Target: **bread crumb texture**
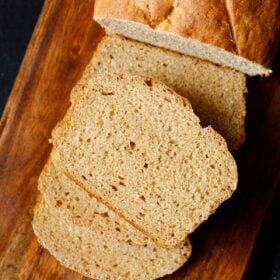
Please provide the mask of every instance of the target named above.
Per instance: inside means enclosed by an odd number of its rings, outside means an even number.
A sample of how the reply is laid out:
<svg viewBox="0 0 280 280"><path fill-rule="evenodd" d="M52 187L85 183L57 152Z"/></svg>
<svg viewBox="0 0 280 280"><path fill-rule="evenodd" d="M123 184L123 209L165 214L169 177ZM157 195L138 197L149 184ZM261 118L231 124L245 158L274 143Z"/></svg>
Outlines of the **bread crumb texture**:
<svg viewBox="0 0 280 280"><path fill-rule="evenodd" d="M229 198L236 187L237 179L237 171L235 163L222 137L210 127L202 128L188 101L178 95L162 83L150 78L120 74L96 75L77 87L81 92L62 123L58 139L54 141L53 159L68 177L85 190L151 238L159 245L170 248L183 243L188 235L203 221L225 200Z"/></svg>
<svg viewBox="0 0 280 280"><path fill-rule="evenodd" d="M150 76L158 79L173 89L182 96L187 98L191 103L195 112L201 120L203 126L210 125L226 139L230 150L238 149L245 140L245 129L244 125L246 112L245 95L247 91L246 86L246 79L244 74L228 68L215 65L211 63L142 43L127 39L123 37L115 35L108 35L103 38L94 54L92 59L88 66L80 83L72 93L73 101L82 91L81 89L87 81L91 79L93 75L114 72L118 73L123 72L138 75Z"/></svg>
<svg viewBox="0 0 280 280"><path fill-rule="evenodd" d="M61 217L60 212L55 208L50 206L40 197L39 201L34 210L34 217L32 225L39 242L55 257L65 266L91 278L103 280L112 279L112 280L121 279L154 279L171 273L179 268L189 257L191 253L191 246L188 240L180 247L170 249L166 249L155 246L141 246L130 243L117 241L114 237L114 229L111 236L112 237L104 236L102 230L94 231L90 234L84 228L74 224L68 220Z"/></svg>

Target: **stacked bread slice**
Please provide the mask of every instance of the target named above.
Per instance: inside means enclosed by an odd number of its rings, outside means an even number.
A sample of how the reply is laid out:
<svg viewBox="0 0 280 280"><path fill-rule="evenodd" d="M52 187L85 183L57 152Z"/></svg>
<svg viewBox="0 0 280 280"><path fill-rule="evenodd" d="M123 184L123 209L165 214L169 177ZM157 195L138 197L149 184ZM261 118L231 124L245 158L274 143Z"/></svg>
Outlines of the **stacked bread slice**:
<svg viewBox="0 0 280 280"><path fill-rule="evenodd" d="M229 68L220 66L188 56L129 39L113 34L106 34L101 40L97 47L84 75L83 81L89 79L96 74L104 74L108 72L113 72L117 73L124 72L136 75L142 75L152 77L158 79L173 89L179 94L188 99L191 103L194 111L199 117L203 125L210 125L220 134L225 138L230 150L234 150L239 148L245 140L245 119L246 111L245 96L247 91L246 86L246 79L244 74ZM75 93L71 96L74 98L80 94Z"/></svg>
<svg viewBox="0 0 280 280"><path fill-rule="evenodd" d="M162 83L154 79L126 74L107 74L85 75L72 91L72 104L62 121L57 125L52 136L53 149L49 159L40 176L39 183L40 196L34 211L33 227L40 243L64 265L85 275L97 279L154 279L173 272L185 263L190 256L191 246L188 237L195 229L215 211L220 204L231 196L237 185L237 168L223 138L210 127L202 127L189 102ZM91 64L85 73L90 73Z"/></svg>
<svg viewBox="0 0 280 280"><path fill-rule="evenodd" d="M45 174L41 176L40 189L44 195L39 197L38 202L34 210L33 229L38 238L39 242L55 257L65 266L86 276L96 279L154 279L173 272L186 262L191 253L191 246L188 239L181 245L171 249L162 248L158 246L143 234L135 229L107 207L83 191L52 165L52 163L47 163ZM48 180L48 188L52 188L50 197L48 197L48 190L44 190L44 180ZM89 216L82 214L76 215L83 210L88 211ZM59 189L59 193L55 192Z"/></svg>

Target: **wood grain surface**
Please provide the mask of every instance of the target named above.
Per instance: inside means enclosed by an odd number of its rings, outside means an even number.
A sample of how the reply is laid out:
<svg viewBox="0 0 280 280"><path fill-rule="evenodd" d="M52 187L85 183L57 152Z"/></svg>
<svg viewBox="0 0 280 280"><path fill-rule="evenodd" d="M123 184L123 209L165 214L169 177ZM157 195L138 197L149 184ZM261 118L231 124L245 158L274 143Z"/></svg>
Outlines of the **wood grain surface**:
<svg viewBox="0 0 280 280"><path fill-rule="evenodd" d="M0 124L0 279L85 279L84 277L63 267L38 244L31 229L32 209L37 193L37 179L51 149L48 141L51 132L57 121L61 119L69 105L69 92L79 78L104 32L92 21L93 1L64 0L54 1L48 0L45 4L32 38ZM262 226L266 214L279 191L280 173L280 74L276 73L269 78L254 78L249 84L247 128L248 138L246 144L234 155L238 162L240 180L237 191L231 200L224 204L216 213L191 236L193 244L193 256L187 264L174 274L164 279L208 279L237 280L245 277L256 240Z"/></svg>

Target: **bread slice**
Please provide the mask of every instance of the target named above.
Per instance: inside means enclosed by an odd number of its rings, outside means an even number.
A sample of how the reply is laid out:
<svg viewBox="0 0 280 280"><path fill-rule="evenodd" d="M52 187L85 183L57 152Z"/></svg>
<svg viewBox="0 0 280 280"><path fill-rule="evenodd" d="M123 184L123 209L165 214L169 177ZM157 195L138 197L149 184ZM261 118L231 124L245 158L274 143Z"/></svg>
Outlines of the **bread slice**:
<svg viewBox="0 0 280 280"><path fill-rule="evenodd" d="M82 189L66 176L63 173L59 168L54 165L50 159L45 166L40 176L38 187L44 198L47 203L58 210L63 218L72 221L73 223L82 227L90 234L98 234L101 230L105 236L113 236L120 241L142 245L147 245L151 246L153 243L148 237L131 225L117 215L105 205L97 201L95 197L90 196L87 192Z"/></svg>
<svg viewBox="0 0 280 280"><path fill-rule="evenodd" d="M199 117L204 125L210 125L226 139L230 150L238 149L245 140L245 127L244 127L246 111L245 99L246 87L246 79L244 74L228 68L218 66L211 63L200 60L131 40L115 35L106 35L102 40L98 46L80 84L84 83L97 73L116 72L125 72L138 75L150 76L159 79L191 102L194 111ZM73 99L77 95L78 89L72 93Z"/></svg>
<svg viewBox="0 0 280 280"><path fill-rule="evenodd" d="M48 205L41 197L34 210L33 228L39 242L56 258L65 266L86 276L101 280L114 279L154 279L165 275L170 274L184 264L191 254L191 246L188 240L182 247L171 249L165 249L155 246L140 246L132 243L120 242L114 239L114 229L111 238L103 235L101 229L97 230L90 234L83 228L72 223L68 220L61 217L59 212L54 208Z"/></svg>
<svg viewBox="0 0 280 280"><path fill-rule="evenodd" d="M249 75L270 75L272 64L277 54L280 26L279 19L280 1L265 0L261 1L247 0L248 1L232 0L219 1L215 0L183 0L179 1L165 0L160 1L156 0L143 1L125 0L95 0L94 19L110 32L119 34L140 41L210 61L214 63L230 67Z"/></svg>
<svg viewBox="0 0 280 280"><path fill-rule="evenodd" d="M68 177L162 246L173 247L183 242L189 234L217 208L222 202L230 197L237 185L237 171L235 162L228 150L224 139L210 127L202 128L188 101L178 95L165 85L153 79L136 76L107 74L105 75L96 75L83 86L80 97L66 116L65 129L54 147L53 159L59 164Z"/></svg>

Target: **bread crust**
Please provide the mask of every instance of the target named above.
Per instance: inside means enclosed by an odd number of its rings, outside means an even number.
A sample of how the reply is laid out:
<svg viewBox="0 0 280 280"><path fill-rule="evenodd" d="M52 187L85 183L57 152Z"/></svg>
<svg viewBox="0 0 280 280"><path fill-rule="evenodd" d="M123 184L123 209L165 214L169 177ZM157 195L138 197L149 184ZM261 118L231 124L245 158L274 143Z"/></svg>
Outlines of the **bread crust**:
<svg viewBox="0 0 280 280"><path fill-rule="evenodd" d="M249 0L226 0L229 15L232 23L233 33L234 33L239 55L258 63L266 67L271 67L277 53L277 48L279 43L280 9L280 1L270 0L263 0L259 1Z"/></svg>
<svg viewBox="0 0 280 280"><path fill-rule="evenodd" d="M224 1L214 0L185 0L179 1L175 0L171 1L147 0L139 1L127 0L123 1L107 0L96 0L94 17L108 17L142 23L158 30L174 33L182 37L197 40L203 43L209 44L225 50L233 54L236 54L249 60L257 63L267 68L272 66L276 53L279 41L280 21L280 1L270 0L262 0L258 1L250 0L228 0Z"/></svg>
<svg viewBox="0 0 280 280"><path fill-rule="evenodd" d="M228 19L224 3L219 0L208 0L206 5L205 1L197 0L193 0L191 1L180 1L178 5L174 8L172 12L162 23L159 27L159 30L175 33L183 37L195 39L205 43L213 45L224 49L233 53L236 53L236 48L234 40L231 33L231 28Z"/></svg>

